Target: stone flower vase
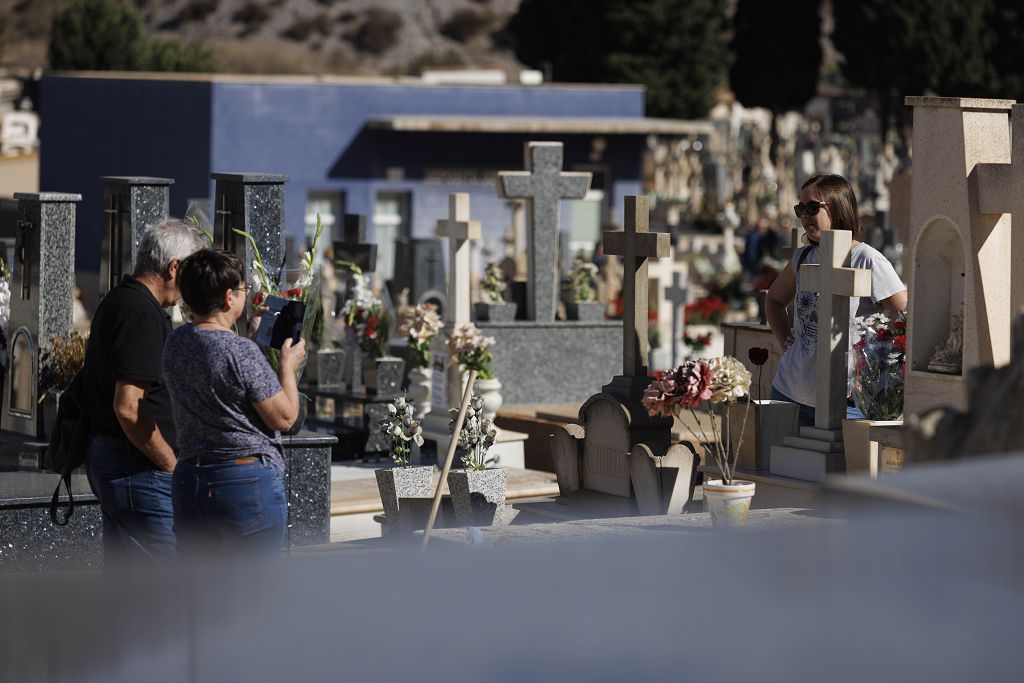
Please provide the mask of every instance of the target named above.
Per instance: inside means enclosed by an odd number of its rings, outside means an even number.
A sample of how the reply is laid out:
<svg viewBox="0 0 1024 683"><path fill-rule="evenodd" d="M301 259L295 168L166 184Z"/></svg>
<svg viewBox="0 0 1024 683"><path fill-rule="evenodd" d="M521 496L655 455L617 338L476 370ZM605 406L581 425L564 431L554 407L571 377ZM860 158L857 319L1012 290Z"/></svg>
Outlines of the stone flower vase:
<svg viewBox="0 0 1024 683"><path fill-rule="evenodd" d="M316 378L318 387L324 388L341 386L345 381L345 364L347 353L346 349L340 348L318 349L315 355L317 362L317 369Z"/></svg>
<svg viewBox="0 0 1024 683"><path fill-rule="evenodd" d="M731 528L745 525L751 502L755 492L755 483L750 481L734 479L732 484L726 486L720 478L704 482L703 491L706 511L710 512L713 526L717 528Z"/></svg>
<svg viewBox="0 0 1024 683"><path fill-rule="evenodd" d="M417 366L409 370L408 375L409 383L407 393L407 398L414 408L414 414L417 419L422 419L430 409L431 399L431 384L432 376L429 368Z"/></svg>
<svg viewBox="0 0 1024 683"><path fill-rule="evenodd" d="M374 470L385 515L389 528L393 529L400 528L407 532L413 530L409 515L405 515L406 525L402 524L403 517L400 513L400 501L404 498L430 498L433 494L433 466L401 466L391 468ZM404 525L411 528L402 528Z"/></svg>
<svg viewBox="0 0 1024 683"><path fill-rule="evenodd" d="M386 356L375 359L375 377L377 398L382 399L394 398L401 393L405 364L405 359L393 356Z"/></svg>
<svg viewBox="0 0 1024 683"><path fill-rule="evenodd" d="M483 397L483 409L482 414L483 418L493 421L498 411L503 403L503 398L500 392L502 385L500 381L496 378L488 379L481 379L477 378L475 385L475 393Z"/></svg>
<svg viewBox="0 0 1024 683"><path fill-rule="evenodd" d="M514 322L517 311L517 304L513 302L502 302L498 303L482 302L476 302L474 305L474 311L478 321L501 322Z"/></svg>
<svg viewBox="0 0 1024 683"><path fill-rule="evenodd" d="M728 406L728 432L730 457L735 458L737 468L745 470L770 471L770 455L772 447L782 445L786 436L796 435L798 430L799 406L794 403L770 400L757 400L748 404L737 402L730 402ZM746 416L746 426L743 430L744 416L749 404L749 412ZM742 431L743 443L738 442Z"/></svg>
<svg viewBox="0 0 1024 683"><path fill-rule="evenodd" d="M566 304L566 311L568 319L572 320L588 322L594 322L603 321L605 318L606 305L601 301L583 302L568 301Z"/></svg>
<svg viewBox="0 0 1024 683"><path fill-rule="evenodd" d="M449 474L447 480L457 522L461 526L470 526L483 527L503 524L506 490L506 468L493 468L483 470L452 470Z"/></svg>

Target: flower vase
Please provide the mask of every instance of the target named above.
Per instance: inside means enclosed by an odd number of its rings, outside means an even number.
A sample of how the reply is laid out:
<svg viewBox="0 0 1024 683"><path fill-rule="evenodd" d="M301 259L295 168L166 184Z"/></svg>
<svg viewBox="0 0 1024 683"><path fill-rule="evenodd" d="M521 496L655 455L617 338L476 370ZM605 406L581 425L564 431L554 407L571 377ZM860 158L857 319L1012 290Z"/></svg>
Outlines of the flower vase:
<svg viewBox="0 0 1024 683"><path fill-rule="evenodd" d="M498 378L484 379L477 378L474 391L483 398L483 404L482 417L493 422L499 409L503 403L503 398L500 392L502 385Z"/></svg>
<svg viewBox="0 0 1024 683"><path fill-rule="evenodd" d="M377 399L390 399L398 396L401 392L405 363L404 359L393 356L384 356L375 359L375 385Z"/></svg>
<svg viewBox="0 0 1024 683"><path fill-rule="evenodd" d="M783 401L767 400L756 400L749 403L729 402L727 415L728 421L728 452L739 470L770 471L770 455L773 447L783 445L785 437L797 435L798 430L799 408L798 404ZM743 438L740 443L741 433Z"/></svg>
<svg viewBox="0 0 1024 683"><path fill-rule="evenodd" d="M517 304L508 302L493 303L489 302L476 302L474 305L474 312L478 321L501 322L514 322L517 311Z"/></svg>
<svg viewBox="0 0 1024 683"><path fill-rule="evenodd" d="M568 301L566 304L566 313L569 320L588 322L604 321L606 305L601 301L583 302Z"/></svg>
<svg viewBox="0 0 1024 683"><path fill-rule="evenodd" d="M316 352L317 362L317 385L321 388L327 388L338 387L344 383L345 366L347 350L343 348L332 349L320 349Z"/></svg>
<svg viewBox="0 0 1024 683"><path fill-rule="evenodd" d="M461 526L470 526L483 527L503 524L506 490L506 469L501 467L482 470L454 470L449 472L447 480L457 522Z"/></svg>
<svg viewBox="0 0 1024 683"><path fill-rule="evenodd" d="M705 508L711 515L712 525L717 528L733 528L745 525L751 502L755 492L755 482L733 479L733 484L725 485L721 479L705 481L703 488Z"/></svg>
<svg viewBox="0 0 1024 683"><path fill-rule="evenodd" d="M868 420L892 421L901 419L903 414L904 380L904 364L899 360L903 355L895 342L890 340L880 340L867 343L856 344L852 352L854 364L853 381L853 397L856 405Z"/></svg>
<svg viewBox="0 0 1024 683"><path fill-rule="evenodd" d="M405 532L411 532L413 528L402 528L400 509L402 499L417 498L430 498L433 494L433 466L421 466L415 467L402 466L390 468L374 470L387 525L391 529L400 529ZM404 519L410 520L407 514ZM416 527L411 523L409 527Z"/></svg>
<svg viewBox="0 0 1024 683"><path fill-rule="evenodd" d="M408 374L409 380L409 384L407 392L408 399L414 407L414 411L416 419L422 419L430 409L431 395L431 383L432 377L429 368L417 366L409 370Z"/></svg>

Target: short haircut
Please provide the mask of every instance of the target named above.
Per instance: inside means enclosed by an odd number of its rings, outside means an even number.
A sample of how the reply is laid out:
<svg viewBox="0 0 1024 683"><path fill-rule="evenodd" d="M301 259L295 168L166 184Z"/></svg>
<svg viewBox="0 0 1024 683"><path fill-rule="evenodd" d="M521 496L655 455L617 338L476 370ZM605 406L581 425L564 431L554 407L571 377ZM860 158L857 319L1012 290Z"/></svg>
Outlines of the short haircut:
<svg viewBox="0 0 1024 683"><path fill-rule="evenodd" d="M146 228L140 241L136 262L135 275L144 275L161 276L165 274L171 262L175 260L183 260L196 251L208 246L207 240L193 227L177 219L172 218Z"/></svg>
<svg viewBox="0 0 1024 683"><path fill-rule="evenodd" d="M224 295L227 290L237 288L244 284L244 269L241 261L233 254L225 251L212 249L201 249L184 260L178 274L178 283L184 302L195 313L201 315L209 315L222 309L224 299Z"/></svg>
<svg viewBox="0 0 1024 683"><path fill-rule="evenodd" d="M820 201L826 202L832 229L839 229L851 231L854 239L860 241L862 234L862 229L860 225L856 198L852 185L843 177L836 174L818 174L808 179L803 185L801 189L812 188L816 190Z"/></svg>

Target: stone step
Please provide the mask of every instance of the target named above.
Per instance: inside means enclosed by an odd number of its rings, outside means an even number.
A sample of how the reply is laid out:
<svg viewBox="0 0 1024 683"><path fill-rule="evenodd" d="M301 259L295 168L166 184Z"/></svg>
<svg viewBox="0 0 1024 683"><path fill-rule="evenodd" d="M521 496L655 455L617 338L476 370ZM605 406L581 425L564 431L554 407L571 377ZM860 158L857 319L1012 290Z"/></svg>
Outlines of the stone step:
<svg viewBox="0 0 1024 683"><path fill-rule="evenodd" d="M810 438L795 436L786 436L783 440L784 445L824 453L844 453L844 442L824 441Z"/></svg>
<svg viewBox="0 0 1024 683"><path fill-rule="evenodd" d="M814 439L822 441L841 442L843 439L843 434L841 429L835 430L829 430L811 426L807 427L801 427L799 431L801 437Z"/></svg>
<svg viewBox="0 0 1024 683"><path fill-rule="evenodd" d="M842 453L826 453L783 445L773 447L771 455L771 474L810 482L824 483L827 473L845 471L845 459Z"/></svg>

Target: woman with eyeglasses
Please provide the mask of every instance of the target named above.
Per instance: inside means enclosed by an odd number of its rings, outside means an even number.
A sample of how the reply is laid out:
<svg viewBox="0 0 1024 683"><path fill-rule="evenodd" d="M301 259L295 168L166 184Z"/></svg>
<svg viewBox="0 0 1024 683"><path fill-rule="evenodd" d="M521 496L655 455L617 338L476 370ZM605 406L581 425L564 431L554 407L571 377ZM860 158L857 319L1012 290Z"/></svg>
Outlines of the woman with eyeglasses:
<svg viewBox="0 0 1024 683"><path fill-rule="evenodd" d="M192 322L175 330L166 341L163 363L176 426L178 458L172 481L174 524L180 557L194 557L203 552L243 552L271 556L280 552L284 540L287 515L280 434L297 420L299 409L295 370L305 357L304 342L285 341L280 353L280 372L274 371L255 342L236 333L235 325L245 311L247 289L242 262L231 253L206 248L185 259L177 276L182 295L192 314Z"/></svg>
<svg viewBox="0 0 1024 683"><path fill-rule="evenodd" d="M821 263L818 242L822 230L850 230L853 238L850 267L871 270L871 303L882 308L892 318L905 309L907 304L907 290L892 266L879 251L860 241L862 232L853 188L844 177L833 174L820 174L808 179L801 188L800 202L793 208L804 230L808 245L795 250L790 261L768 291L765 306L768 324L784 352L772 386L772 399L793 402L800 405L800 426L812 426L814 422L815 372L818 327L817 294L799 290L800 265ZM864 313L859 311L861 297L852 297L850 307L851 327L853 318ZM865 416L850 402L846 417L859 420ZM795 303L795 327L791 329L787 308Z"/></svg>

